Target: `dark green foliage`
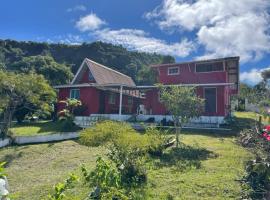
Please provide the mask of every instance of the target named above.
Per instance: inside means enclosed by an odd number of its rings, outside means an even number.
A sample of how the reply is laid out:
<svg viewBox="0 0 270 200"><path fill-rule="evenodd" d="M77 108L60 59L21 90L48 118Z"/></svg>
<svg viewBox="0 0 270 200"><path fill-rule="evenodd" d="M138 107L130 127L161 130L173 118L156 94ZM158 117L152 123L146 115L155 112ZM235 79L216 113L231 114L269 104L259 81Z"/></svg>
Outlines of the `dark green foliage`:
<svg viewBox="0 0 270 200"><path fill-rule="evenodd" d="M39 73L43 74L53 84L63 84L67 82L70 77L70 74L67 67L75 74L84 58L88 58L112 68L132 77L138 84L145 83L149 84L153 82L153 75L148 65L171 62L175 62L174 58L170 56L163 56L156 54L143 53L131 51L129 51L121 46L117 46L102 42L86 43L79 45L54 44L31 42L20 42L9 40L0 40L0 66L5 66L9 70L13 69L14 70L22 71L26 69L33 68ZM36 65L32 66L25 65L25 63L37 63L41 61L42 65L45 64L46 67ZM48 61L49 62L53 63L47 66ZM52 72L57 72L58 72L56 76ZM34 60L39 60L38 62ZM63 73L63 75L58 75Z"/></svg>
<svg viewBox="0 0 270 200"><path fill-rule="evenodd" d="M69 67L65 66L67 65L57 63L52 57L47 55L48 56L37 55L39 56L34 56L24 57L20 60L10 64L8 69L15 71L26 73L33 71L39 74L41 74L49 81L51 85L56 85L65 84L70 82L73 76L73 75Z"/></svg>
<svg viewBox="0 0 270 200"><path fill-rule="evenodd" d="M25 74L9 72L0 70L0 114L2 117L2 122L0 125L0 132L6 135L10 126L11 121L14 116L14 113L24 108L25 108L28 113L41 113L44 115L49 115L52 111L52 104L54 103L56 96L55 92L51 86L49 85L47 80L45 80L43 76L33 73ZM20 114L24 115L25 113Z"/></svg>

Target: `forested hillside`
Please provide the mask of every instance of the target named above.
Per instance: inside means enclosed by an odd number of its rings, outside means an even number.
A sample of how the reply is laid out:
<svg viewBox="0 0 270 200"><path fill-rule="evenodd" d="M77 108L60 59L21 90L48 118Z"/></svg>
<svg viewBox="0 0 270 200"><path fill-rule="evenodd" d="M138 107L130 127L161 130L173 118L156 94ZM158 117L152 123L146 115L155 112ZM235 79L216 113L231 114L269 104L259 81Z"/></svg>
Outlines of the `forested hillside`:
<svg viewBox="0 0 270 200"><path fill-rule="evenodd" d="M130 51L123 47L101 42L85 43L78 45L54 44L31 42L21 42L10 40L0 40L0 68L4 68L8 70L24 72L34 71L45 76L52 85L68 83L72 78L73 75L77 70L84 58L88 58L117 70L132 77L136 82L138 84L148 84L154 82L154 76L149 67L150 64L167 63L175 62L174 58L170 56L164 56L156 54L143 53Z"/></svg>

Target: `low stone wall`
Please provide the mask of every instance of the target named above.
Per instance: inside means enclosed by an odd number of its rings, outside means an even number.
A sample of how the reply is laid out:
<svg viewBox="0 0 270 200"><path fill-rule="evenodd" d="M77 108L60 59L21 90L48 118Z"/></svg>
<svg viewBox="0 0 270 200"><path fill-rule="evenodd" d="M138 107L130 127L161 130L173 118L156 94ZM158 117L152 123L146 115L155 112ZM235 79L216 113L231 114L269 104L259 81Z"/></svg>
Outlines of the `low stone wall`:
<svg viewBox="0 0 270 200"><path fill-rule="evenodd" d="M4 139L2 139L4 140L0 139L0 148L3 147L8 146L11 142L12 141L8 138Z"/></svg>
<svg viewBox="0 0 270 200"><path fill-rule="evenodd" d="M18 144L28 144L43 143L57 141L61 141L71 139L75 139L79 137L79 133L77 132L70 132L68 133L60 133L47 135L29 136L18 136L14 137L13 143Z"/></svg>

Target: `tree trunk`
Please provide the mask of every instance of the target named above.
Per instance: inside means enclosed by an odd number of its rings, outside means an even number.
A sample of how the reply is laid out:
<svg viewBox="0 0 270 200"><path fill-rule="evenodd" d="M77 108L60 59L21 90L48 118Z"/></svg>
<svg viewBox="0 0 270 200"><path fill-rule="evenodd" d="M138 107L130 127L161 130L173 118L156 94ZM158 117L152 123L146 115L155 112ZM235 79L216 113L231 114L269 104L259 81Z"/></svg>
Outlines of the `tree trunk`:
<svg viewBox="0 0 270 200"><path fill-rule="evenodd" d="M3 117L3 121L0 128L0 132L2 136L2 137L6 137L8 133L8 131L11 125L12 117L15 111L15 107L13 106L7 106L7 107L4 112Z"/></svg>
<svg viewBox="0 0 270 200"><path fill-rule="evenodd" d="M179 137L181 130L181 124L180 124L178 119L175 119L174 122L176 137L176 146L178 149L179 145Z"/></svg>

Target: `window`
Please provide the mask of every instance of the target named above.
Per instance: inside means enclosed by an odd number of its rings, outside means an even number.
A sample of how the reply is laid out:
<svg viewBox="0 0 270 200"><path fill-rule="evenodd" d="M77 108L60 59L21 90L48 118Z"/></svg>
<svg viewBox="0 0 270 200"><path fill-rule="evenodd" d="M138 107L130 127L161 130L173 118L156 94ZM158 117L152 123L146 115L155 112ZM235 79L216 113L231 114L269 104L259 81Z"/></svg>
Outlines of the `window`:
<svg viewBox="0 0 270 200"><path fill-rule="evenodd" d="M128 105L132 105L133 103L133 98L129 96L128 99Z"/></svg>
<svg viewBox="0 0 270 200"><path fill-rule="evenodd" d="M225 70L223 68L223 62L217 62L215 63L200 63L196 64L196 72L214 72L221 71Z"/></svg>
<svg viewBox="0 0 270 200"><path fill-rule="evenodd" d="M169 67L168 70L168 75L178 75L179 73L179 67Z"/></svg>
<svg viewBox="0 0 270 200"><path fill-rule="evenodd" d="M94 81L94 78L90 70L89 71L88 77L89 81Z"/></svg>
<svg viewBox="0 0 270 200"><path fill-rule="evenodd" d="M70 98L73 99L80 99L80 90L78 89L71 89L70 92Z"/></svg>
<svg viewBox="0 0 270 200"><path fill-rule="evenodd" d="M113 93L112 92L109 96L109 104L115 104L116 102L116 95Z"/></svg>

